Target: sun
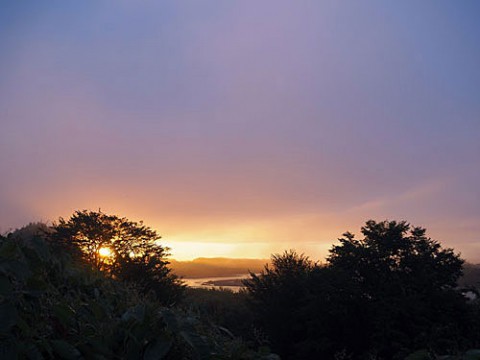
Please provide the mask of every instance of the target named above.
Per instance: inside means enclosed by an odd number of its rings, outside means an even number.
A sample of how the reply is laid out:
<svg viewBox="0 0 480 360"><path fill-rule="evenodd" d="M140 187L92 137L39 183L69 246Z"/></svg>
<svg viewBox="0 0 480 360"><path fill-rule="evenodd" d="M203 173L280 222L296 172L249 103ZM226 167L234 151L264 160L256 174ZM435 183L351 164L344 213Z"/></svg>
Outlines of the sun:
<svg viewBox="0 0 480 360"><path fill-rule="evenodd" d="M98 252L101 257L111 257L113 254L110 248L106 247L101 247Z"/></svg>

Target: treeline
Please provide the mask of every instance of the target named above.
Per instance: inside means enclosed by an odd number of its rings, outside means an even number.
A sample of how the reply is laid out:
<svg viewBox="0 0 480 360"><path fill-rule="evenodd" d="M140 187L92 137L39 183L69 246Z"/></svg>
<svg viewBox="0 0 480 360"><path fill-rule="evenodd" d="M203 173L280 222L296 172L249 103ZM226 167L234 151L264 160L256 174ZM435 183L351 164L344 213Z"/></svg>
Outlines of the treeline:
<svg viewBox="0 0 480 360"><path fill-rule="evenodd" d="M225 329L199 316L199 312L181 303L185 297L185 287L171 271L166 260L167 250L156 242L159 237L154 231L140 223L98 212L80 211L50 227L36 223L0 237L0 359L273 359L267 348L256 350Z"/></svg>
<svg viewBox="0 0 480 360"><path fill-rule="evenodd" d="M255 320L270 340L272 348L284 358L303 359L325 358L333 359L480 359L480 351L474 349L480 345L480 309L478 300L471 301L465 295L465 291L479 295L475 288L463 289L458 287L457 281L462 274L463 260L450 249L443 249L439 243L427 237L424 229L412 227L404 222L381 222L369 221L362 229L362 237L358 238L347 232L331 250L326 263L322 265L314 263L305 256L290 252L272 257L272 265L257 276L253 274L246 282L249 300L255 315Z"/></svg>
<svg viewBox="0 0 480 360"><path fill-rule="evenodd" d="M245 284L246 289L237 294L229 291L186 288L173 272L167 259L168 252L157 233L143 224L99 212L77 211L68 219L61 219L51 226L34 224L0 237L0 359L265 359L449 359L480 359L480 308L476 287L462 288L458 282L465 262L451 249L442 248L439 243L427 237L424 229L412 227L405 222L366 222L360 239L347 232L331 249L325 263L319 264L292 250L273 257L259 274L251 273Z"/></svg>

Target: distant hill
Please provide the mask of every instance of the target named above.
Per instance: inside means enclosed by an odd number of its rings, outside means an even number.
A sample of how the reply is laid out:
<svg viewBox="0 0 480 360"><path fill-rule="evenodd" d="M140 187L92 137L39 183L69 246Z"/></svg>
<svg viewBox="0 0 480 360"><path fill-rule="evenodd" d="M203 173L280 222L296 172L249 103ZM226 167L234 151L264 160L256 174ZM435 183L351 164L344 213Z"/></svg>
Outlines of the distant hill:
<svg viewBox="0 0 480 360"><path fill-rule="evenodd" d="M202 257L189 261L170 260L170 265L173 270L178 276L188 278L222 277L232 276L246 274L250 271L256 273L260 272L269 261L266 259L246 259L224 258L206 258Z"/></svg>
<svg viewBox="0 0 480 360"><path fill-rule="evenodd" d="M465 263L463 267L463 275L459 280L459 286L464 287L472 286L478 288L480 288L480 264L477 264Z"/></svg>
<svg viewBox="0 0 480 360"><path fill-rule="evenodd" d="M208 258L203 257L188 261L181 261L170 259L170 265L173 270L178 276L188 278L224 277L246 274L250 271L256 273L260 272L269 261L268 259L246 259L224 258ZM472 286L480 288L480 264L465 263L464 268L464 274L459 280L459 286L463 287Z"/></svg>

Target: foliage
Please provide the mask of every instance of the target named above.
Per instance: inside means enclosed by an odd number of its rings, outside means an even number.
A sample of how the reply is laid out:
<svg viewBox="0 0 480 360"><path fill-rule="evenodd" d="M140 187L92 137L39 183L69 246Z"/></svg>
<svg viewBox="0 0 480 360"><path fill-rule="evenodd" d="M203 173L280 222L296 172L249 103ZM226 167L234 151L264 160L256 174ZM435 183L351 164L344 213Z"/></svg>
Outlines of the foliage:
<svg viewBox="0 0 480 360"><path fill-rule="evenodd" d="M346 233L332 249L325 265L313 264L302 256L292 252L275 257L272 262L273 268L268 268L258 276L253 275L246 283L251 305L259 324L270 338L273 350L279 352L284 358L307 359L315 358L320 354L326 358L385 359L402 359L417 349L427 348L433 354L453 354L474 345L478 327L471 320L474 312L455 285L462 272L463 260L450 249L444 249L435 241L427 237L424 229L412 227L405 222L377 222L370 220L362 229L363 238L357 240L352 233Z"/></svg>
<svg viewBox="0 0 480 360"><path fill-rule="evenodd" d="M285 251L282 255L276 254L271 257L271 265L266 265L263 271L258 275L251 273L249 279L243 282L250 296L250 304L255 314L258 324L268 335L272 348L283 357L293 352L292 345L304 338L303 326L297 314L298 310L304 306L304 302L308 288L309 277L315 265L308 257L291 250Z"/></svg>
<svg viewBox="0 0 480 360"><path fill-rule="evenodd" d="M178 301L182 293L181 281L171 272L166 259L168 249L159 245L160 236L152 229L146 226L141 222L135 222L113 215L108 215L100 211L85 211L77 211L67 220L60 218L58 223L53 226L54 231L50 236L53 242L79 257L97 269L105 272L117 279L124 280L136 285L145 292L154 291L163 302L169 304ZM110 256L101 256L101 249L108 249Z"/></svg>
<svg viewBox="0 0 480 360"><path fill-rule="evenodd" d="M404 360L480 360L480 349L471 349L463 353L455 355L445 355L439 356L432 353L426 349L422 349L414 352L408 355Z"/></svg>
<svg viewBox="0 0 480 360"><path fill-rule="evenodd" d="M466 317L465 298L455 289L462 272L463 260L450 249L443 249L439 243L427 237L425 229L411 226L405 222L386 221L378 223L370 219L362 229L363 239L357 239L350 233L346 233L343 238L339 239L340 243L331 249L328 261L331 268L343 272L352 278L356 286L362 288L361 299L368 299L366 309L370 319L368 323L372 330L370 341L376 352L382 357L391 358L398 354L403 354L409 350L424 346L441 352L452 351L462 343L461 321Z"/></svg>
<svg viewBox="0 0 480 360"><path fill-rule="evenodd" d="M202 321L194 315L170 308L161 307L156 301L141 294L134 288L105 275L105 274L71 260L71 254L60 251L40 237L23 238L13 234L0 238L0 359L24 358L41 359L48 358L71 359L209 359L260 359L263 355L247 349L240 340L226 335L217 328Z"/></svg>
<svg viewBox="0 0 480 360"><path fill-rule="evenodd" d="M462 268L463 260L453 253L453 249L443 249L439 243L427 237L426 230L418 227L411 228L406 222L385 221L378 223L370 219L362 229L363 239L355 239L354 235L348 232L339 240L340 244L332 247L328 261L331 266L350 271L357 280L363 283L372 297L379 291L382 295L386 292L402 293L441 290L455 287L458 279L462 274ZM391 280L397 281L393 284Z"/></svg>
<svg viewBox="0 0 480 360"><path fill-rule="evenodd" d="M164 259L166 250L157 244L158 235L141 224L100 213L78 212L68 221L62 220L53 229L40 224L31 224L15 233L0 237L0 358L125 359L279 359L265 345L270 346L285 359L457 359L478 359L480 346L480 300L467 300L457 286L463 263L459 256L427 237L424 229L412 227L404 222L367 222L362 229L362 239L347 232L332 249L325 265L314 263L307 257L292 250L272 257L271 264L245 281L247 291L236 294L228 291L188 289L187 296L173 307L165 307L167 292L149 296L155 288L168 290L170 285L178 286ZM107 246L113 250L115 258L95 258L92 252Z"/></svg>
<svg viewBox="0 0 480 360"><path fill-rule="evenodd" d="M187 288L186 295L181 305L189 311L197 314L211 323L222 327L235 336L238 336L248 341L254 341L253 317L253 313L247 305L246 300L247 294L244 290L236 293L226 289Z"/></svg>

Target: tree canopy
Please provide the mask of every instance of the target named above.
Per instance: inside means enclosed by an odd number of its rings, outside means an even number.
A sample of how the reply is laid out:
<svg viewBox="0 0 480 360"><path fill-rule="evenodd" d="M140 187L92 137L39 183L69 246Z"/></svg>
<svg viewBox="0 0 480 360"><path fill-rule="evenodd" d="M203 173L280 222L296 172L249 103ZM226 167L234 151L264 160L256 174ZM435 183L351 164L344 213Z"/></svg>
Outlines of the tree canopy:
<svg viewBox="0 0 480 360"><path fill-rule="evenodd" d="M196 313L177 306L166 306L153 297L142 294L135 287L115 279L104 271L97 271L91 265L71 259L78 255L67 251L51 238L47 239L51 230L43 224L32 224L24 228L0 237L0 359L59 359L70 360L93 359L183 359L187 360L210 359L267 359L264 354L251 349L239 338L233 337L227 330L223 331L208 320L198 317Z"/></svg>
<svg viewBox="0 0 480 360"><path fill-rule="evenodd" d="M154 290L159 297L167 301L176 301L181 289L180 282L167 265L168 248L164 247L159 244L160 237L156 231L140 222L136 222L114 215L110 215L100 212L83 210L75 212L68 220L61 218L53 227L53 232L50 237L57 243L74 252L86 262L115 278L133 283L146 291Z"/></svg>
<svg viewBox="0 0 480 360"><path fill-rule="evenodd" d="M239 294L217 291L191 289L181 303L175 301L184 290L168 267L167 249L161 246L159 234L141 223L99 212L77 211L68 219L61 219L52 227L34 223L0 238L0 358L30 357L35 358L138 358L175 358L276 359L268 347L285 359L434 359L478 359L480 342L480 301L465 298L456 282L462 272L463 259L427 236L425 229L414 227L403 221L369 221L363 226L359 238L347 231L332 248L324 264L316 263L293 250L272 256L271 263L245 281L246 291ZM243 336L254 349L247 350L234 334ZM145 294L155 293L157 298Z"/></svg>
<svg viewBox="0 0 480 360"><path fill-rule="evenodd" d="M274 350L286 358L309 359L320 353L327 358L342 356L364 359L374 358L385 359L404 358L413 351L424 348L437 353L447 353L460 344L466 346L469 322L465 299L456 288L457 282L462 273L463 260L450 249L442 248L440 244L426 236L425 229L411 226L406 222L387 221L377 222L370 219L361 230L363 237L359 238L348 232L332 247L324 265L315 264L294 252L289 252L272 257L272 268L267 268L259 275L252 274L246 284L252 307L256 314L259 324L268 334Z"/></svg>
<svg viewBox="0 0 480 360"><path fill-rule="evenodd" d="M419 227L412 227L406 222L387 221L377 222L370 220L361 228L362 238L358 239L352 234L348 232L339 240L340 244L333 246L327 259L329 268L351 279L349 286L355 288L355 301L365 304L363 311L369 315L364 326L373 330L367 340L377 352L388 358L418 344L444 351L450 350L454 341L463 335L458 322L464 315L464 297L456 290L457 282L462 273L463 260L449 248L442 248L438 242L426 236L426 230Z"/></svg>
<svg viewBox="0 0 480 360"><path fill-rule="evenodd" d="M463 260L450 249L444 249L438 242L427 237L425 229L418 227L412 227L406 222L387 221L377 222L370 220L361 229L363 239L356 239L352 233L347 232L339 240L340 244L333 246L327 259L330 266L347 271L355 278L371 290L371 295L380 290L382 293L388 289L395 292L438 290L455 287L458 279L462 273Z"/></svg>
<svg viewBox="0 0 480 360"><path fill-rule="evenodd" d="M266 265L263 271L258 275L251 273L250 278L243 282L250 295L250 303L256 314L259 325L268 333L273 347L282 355L288 354L293 351L292 344L301 339L305 334L297 330L302 327L296 313L303 305L308 285L309 276L315 265L307 256L291 250L280 254L274 254L271 258L271 265Z"/></svg>

